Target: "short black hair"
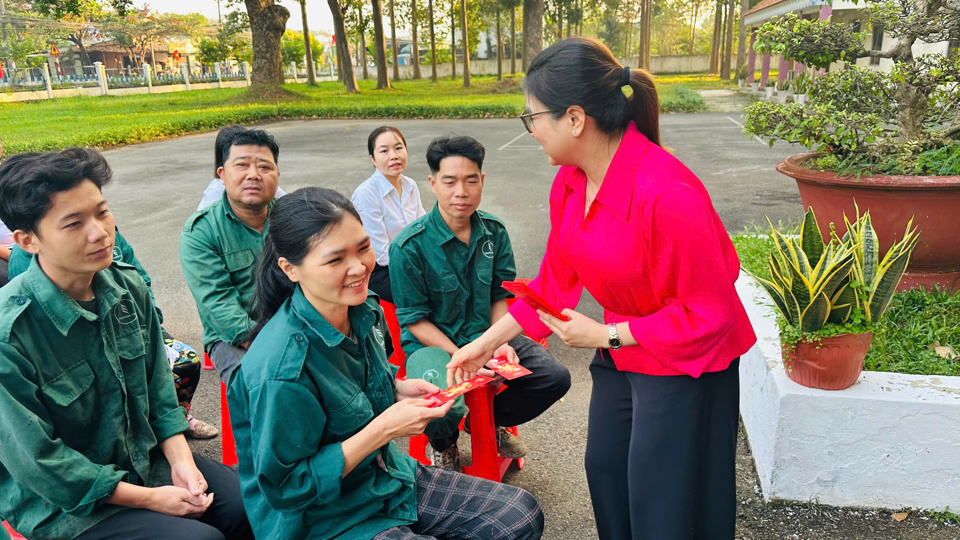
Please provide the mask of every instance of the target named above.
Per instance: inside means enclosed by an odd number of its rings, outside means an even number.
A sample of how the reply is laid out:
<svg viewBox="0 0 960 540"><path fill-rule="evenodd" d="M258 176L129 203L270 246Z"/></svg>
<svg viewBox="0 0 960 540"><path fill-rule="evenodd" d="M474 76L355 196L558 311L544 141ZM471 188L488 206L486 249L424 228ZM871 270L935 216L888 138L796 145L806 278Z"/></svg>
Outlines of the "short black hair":
<svg viewBox="0 0 960 540"><path fill-rule="evenodd" d="M396 127L388 126L380 126L372 131L368 137L367 146L369 155L374 156L375 144L377 139L381 134L389 132L394 134L398 137L405 147L407 146L405 139L401 132Z"/></svg>
<svg viewBox="0 0 960 540"><path fill-rule="evenodd" d="M485 155L485 150L482 144L474 138L467 136L448 135L433 140L427 148L426 157L431 173L435 175L440 169L440 163L445 157L460 156L477 163L478 169L482 170L482 166Z"/></svg>
<svg viewBox="0 0 960 540"><path fill-rule="evenodd" d="M222 128L217 135L215 145L215 162L214 177L217 177L219 169L223 166L224 160L224 148L227 144L227 141L231 141L235 135L246 130L244 127L237 125L232 125Z"/></svg>
<svg viewBox="0 0 960 540"><path fill-rule="evenodd" d="M74 147L57 153L23 153L12 156L0 165L0 218L11 231L20 230L36 233L38 224L50 209L53 194L72 189L88 179L101 189L112 180L112 172L105 158L95 149Z"/></svg>
<svg viewBox="0 0 960 540"><path fill-rule="evenodd" d="M229 158L230 150L233 146L244 145L249 145L269 148L273 155L275 163L279 163L279 147L273 136L264 130L258 129L249 129L238 126L230 126L234 132L221 141L219 135L217 141L221 162L221 166Z"/></svg>

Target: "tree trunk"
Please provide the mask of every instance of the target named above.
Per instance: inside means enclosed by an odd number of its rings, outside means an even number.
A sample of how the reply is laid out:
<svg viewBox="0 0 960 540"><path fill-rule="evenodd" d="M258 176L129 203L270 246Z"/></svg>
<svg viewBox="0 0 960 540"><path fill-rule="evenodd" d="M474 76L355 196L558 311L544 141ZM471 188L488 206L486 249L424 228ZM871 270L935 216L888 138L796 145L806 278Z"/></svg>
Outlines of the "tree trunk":
<svg viewBox="0 0 960 540"><path fill-rule="evenodd" d="M511 53L510 64L511 74L516 74L516 62L517 52L516 39L517 35L516 24L516 9L514 6L511 10L511 36L510 40L511 46Z"/></svg>
<svg viewBox="0 0 960 540"><path fill-rule="evenodd" d="M312 47L308 26L306 6L305 4L306 0L300 0L305 49L305 59L307 70L307 85L316 86L316 78L314 66Z"/></svg>
<svg viewBox="0 0 960 540"><path fill-rule="evenodd" d="M398 54L396 38L396 21L394 9L394 4L395 0L389 0L389 16L391 20L390 24L391 36L391 48L392 50L391 55L393 66L392 70L393 72L393 81L395 82L399 80L399 73Z"/></svg>
<svg viewBox="0 0 960 540"><path fill-rule="evenodd" d="M725 43L724 50L724 55L721 64L721 71L720 78L726 80L731 79L731 65L732 49L734 12L735 0L728 0Z"/></svg>
<svg viewBox="0 0 960 540"><path fill-rule="evenodd" d="M354 94L358 92L358 88L349 52L349 47L348 42L342 9L338 0L327 0L333 18L335 34L338 64L338 71L348 93ZM312 61L307 63L312 65Z"/></svg>
<svg viewBox="0 0 960 540"><path fill-rule="evenodd" d="M461 16L462 40L464 51L463 86L466 88L471 86L470 75L469 40L466 5L466 0L461 0Z"/></svg>
<svg viewBox="0 0 960 540"><path fill-rule="evenodd" d="M722 14L721 21L721 29L719 47L719 53L717 61L717 69L718 75L721 68L722 60L726 52L725 45L726 47L726 26L727 18L726 8L727 0L720 0L721 14Z"/></svg>
<svg viewBox="0 0 960 540"><path fill-rule="evenodd" d="M719 71L720 43L722 12L722 0L716 0L715 5L714 29L711 47L710 70L711 73L716 73Z"/></svg>
<svg viewBox="0 0 960 540"><path fill-rule="evenodd" d="M456 0L451 0L451 39L452 73L452 80L456 80L456 10Z"/></svg>
<svg viewBox="0 0 960 540"><path fill-rule="evenodd" d="M284 83L284 77L280 52L280 40L286 27L286 23L290 16L289 10L282 6L274 4L274 0L245 0L252 36L253 54L252 78L251 82L254 90L264 87L279 86Z"/></svg>
<svg viewBox="0 0 960 540"><path fill-rule="evenodd" d="M429 22L430 34L431 58L431 64L432 74L431 78L434 83L438 82L437 61L436 55L437 53L435 35L435 27L433 5L433 0L428 0L428 9L430 18Z"/></svg>
<svg viewBox="0 0 960 540"><path fill-rule="evenodd" d="M358 18L360 30L360 48L362 67L362 75L364 80L368 79L369 77L366 54L367 54L365 34L365 22L362 16L362 4L358 6L358 10L360 13Z"/></svg>
<svg viewBox="0 0 960 540"><path fill-rule="evenodd" d="M502 80L503 76L503 71L502 67L503 59L503 38L501 24L501 13L498 5L495 13L496 21L497 51L497 81Z"/></svg>
<svg viewBox="0 0 960 540"><path fill-rule="evenodd" d="M557 1L557 19L558 41L563 40L563 5L562 1Z"/></svg>
<svg viewBox="0 0 960 540"><path fill-rule="evenodd" d="M640 44L638 56L638 64L641 69L649 69L649 56L651 24L650 20L652 16L651 4L646 0L640 0L641 8L641 13Z"/></svg>
<svg viewBox="0 0 960 540"><path fill-rule="evenodd" d="M81 60L81 64L84 66L92 65L92 63L88 53L85 48L82 37L81 37L76 34L72 34L67 37L67 40L75 44L78 48L80 54Z"/></svg>
<svg viewBox="0 0 960 540"><path fill-rule="evenodd" d="M413 77L416 81L422 79L420 63L420 58L418 40L418 35L417 4L417 0L411 0L411 25L412 35L411 58L413 66Z"/></svg>
<svg viewBox="0 0 960 540"><path fill-rule="evenodd" d="M375 38L375 61L377 66L378 76L377 89L387 89L391 88L388 73L385 38L383 24L383 18L380 0L371 0L372 4Z"/></svg>
<svg viewBox="0 0 960 540"><path fill-rule="evenodd" d="M745 13L750 9L749 4L750 0L741 0L740 23L738 39L738 49L736 69L739 72L746 63L746 46L748 29L745 25L744 18Z"/></svg>
<svg viewBox="0 0 960 540"><path fill-rule="evenodd" d="M543 43L543 0L523 0L523 13L522 28L523 36L523 46L522 69L525 72L530 62L541 52Z"/></svg>
<svg viewBox="0 0 960 540"><path fill-rule="evenodd" d="M695 49L696 28L697 16L698 18L699 1L695 0L692 6L692 12L690 24L689 39L688 54L693 56ZM743 1L749 2L749 0L745 0Z"/></svg>

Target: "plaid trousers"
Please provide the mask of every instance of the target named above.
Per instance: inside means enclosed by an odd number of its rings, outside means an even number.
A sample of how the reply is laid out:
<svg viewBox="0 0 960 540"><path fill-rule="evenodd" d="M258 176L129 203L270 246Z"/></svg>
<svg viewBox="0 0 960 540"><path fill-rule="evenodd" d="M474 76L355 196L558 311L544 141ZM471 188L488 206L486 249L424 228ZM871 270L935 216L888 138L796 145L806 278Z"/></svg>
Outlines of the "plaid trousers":
<svg viewBox="0 0 960 540"><path fill-rule="evenodd" d="M480 540L539 540L543 532L544 518L538 502L532 494L520 488L470 476L447 470L418 464L416 480L417 486L418 521L412 525L391 528L376 535L373 540L475 539Z"/></svg>

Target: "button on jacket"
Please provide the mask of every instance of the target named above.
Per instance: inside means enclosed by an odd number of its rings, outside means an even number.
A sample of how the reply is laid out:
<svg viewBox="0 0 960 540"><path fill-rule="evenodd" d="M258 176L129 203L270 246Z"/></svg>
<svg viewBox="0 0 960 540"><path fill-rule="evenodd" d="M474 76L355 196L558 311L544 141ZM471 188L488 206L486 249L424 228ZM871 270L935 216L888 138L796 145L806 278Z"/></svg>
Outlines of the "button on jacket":
<svg viewBox="0 0 960 540"><path fill-rule="evenodd" d="M348 313L357 344L324 320L298 288L256 337L230 384L228 398L237 445L241 488L246 511L257 538L310 539L369 539L380 531L416 521L415 461L401 452L393 440L361 461L346 477L341 479L344 461L341 443L361 430L375 417L395 403L394 382L396 368L388 364L384 345L390 339L375 295Z"/></svg>
<svg viewBox="0 0 960 540"><path fill-rule="evenodd" d="M585 287L603 308L605 323L627 322L637 345L609 351L618 370L654 375L699 375L726 369L734 359L747 351L757 340L734 286L739 273L739 260L730 239L700 180L674 156L651 142L631 123L627 128L589 212L585 214L586 175L576 167L560 167L550 193L550 232L540 272L529 286L559 310L576 306ZM509 311L532 338L544 338L551 332L540 322L536 311L523 302L514 302Z"/></svg>
<svg viewBox="0 0 960 540"><path fill-rule="evenodd" d="M431 212L411 223L391 243L391 281L398 319L401 326L401 344L405 354L409 355L424 347L405 326L425 318L431 322L460 348L478 337L491 326L491 304L513 296L500 286L516 277L515 261L509 236L503 223L493 215L479 210L471 216L471 235L469 245L462 242L444 222L436 205Z"/></svg>
<svg viewBox="0 0 960 540"><path fill-rule="evenodd" d="M204 351L210 352L213 344L222 341L235 345L241 343L244 337L255 325L251 317L254 308L255 286L255 267L269 229L269 222L265 223L262 233L242 222L234 213L225 194L219 201L192 215L186 222L180 238L180 259L185 278L196 303L203 328ZM271 209L276 200L270 202Z"/></svg>
<svg viewBox="0 0 960 540"><path fill-rule="evenodd" d="M134 267L116 262L93 277L97 314L86 310L48 279L35 260L26 271L0 290L0 514L19 532L31 538L48 539L73 538L123 507L105 503L120 481L149 486L170 484L170 468L159 447L159 443L188 429L185 411L179 406L163 347L159 320L144 283Z"/></svg>

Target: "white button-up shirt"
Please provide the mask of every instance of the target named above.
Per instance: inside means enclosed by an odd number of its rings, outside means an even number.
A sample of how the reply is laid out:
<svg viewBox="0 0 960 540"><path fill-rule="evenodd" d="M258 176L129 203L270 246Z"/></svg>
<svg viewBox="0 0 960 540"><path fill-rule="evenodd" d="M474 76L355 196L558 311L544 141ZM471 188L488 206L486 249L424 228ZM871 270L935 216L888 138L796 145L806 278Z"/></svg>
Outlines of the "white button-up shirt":
<svg viewBox="0 0 960 540"><path fill-rule="evenodd" d="M225 189L222 180L219 178L215 178L208 184L203 193L202 198L197 208L197 212L201 210L221 199ZM275 198L279 198L287 194L278 186L275 194Z"/></svg>
<svg viewBox="0 0 960 540"><path fill-rule="evenodd" d="M391 240L408 224L426 213L421 201L420 195L416 182L411 178L401 175L402 196L380 171L376 170L370 177L358 186L351 197L351 201L360 215L364 229L370 237L378 266L388 266L389 262L388 246Z"/></svg>
<svg viewBox="0 0 960 540"><path fill-rule="evenodd" d="M13 239L12 231L5 225L0 221L0 244L8 248L8 249L12 249L15 243Z"/></svg>

